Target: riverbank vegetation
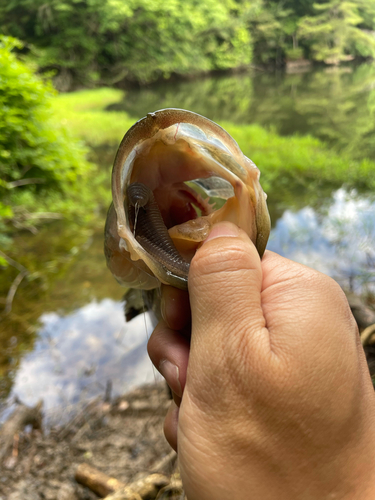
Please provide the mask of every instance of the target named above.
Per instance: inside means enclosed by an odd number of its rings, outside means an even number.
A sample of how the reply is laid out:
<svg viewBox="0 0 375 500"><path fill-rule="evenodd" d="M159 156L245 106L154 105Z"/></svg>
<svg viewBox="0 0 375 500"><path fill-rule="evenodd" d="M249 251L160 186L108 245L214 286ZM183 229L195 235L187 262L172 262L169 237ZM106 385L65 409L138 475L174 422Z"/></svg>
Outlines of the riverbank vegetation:
<svg viewBox="0 0 375 500"><path fill-rule="evenodd" d="M1 70L6 77L1 79L4 109L9 110L5 114L0 137L2 149L1 174L1 221L10 223L8 230L27 228L33 231L39 223L57 218L74 219L75 223L92 220L98 210L103 212L110 201L109 178L110 165L117 147L124 134L139 116L133 118L127 112L115 110L127 94L118 89L104 88L61 94L57 95L49 83L41 80L28 66L16 59L11 49L17 42L8 39L3 42L1 50L2 63ZM267 192L272 192L276 184L278 190L284 182L289 185L291 177L296 188L312 185L318 197L318 185L331 185L339 188L342 184L373 190L375 183L372 173L375 169L374 161L366 159L357 159L351 154L336 151L318 139L309 135L280 137L275 129L263 127L257 124L235 124L225 118L218 121L236 139L244 153L255 161L262 173L262 184ZM111 152L104 166L86 161L88 151L109 145Z"/></svg>
<svg viewBox="0 0 375 500"><path fill-rule="evenodd" d="M293 176L303 184L309 180L319 184L330 183L339 187L343 184L371 189L375 188L373 173L375 169L375 163L368 159L356 160L347 154L339 154L318 139L309 135L280 137L274 130L265 128L256 124L246 125L237 125L227 121L219 122L235 139L244 153L258 165L262 173L262 185L269 191L275 183L279 186L283 175ZM135 119L120 111L108 111L104 107L118 102L122 99L122 92L115 89L97 89L58 95L53 100L54 115L87 144L95 147L106 144L118 145L126 130L134 123Z"/></svg>
<svg viewBox="0 0 375 500"><path fill-rule="evenodd" d="M137 84L141 85L176 75L185 77L200 73L248 67L249 63L282 66L289 61L305 59L333 64L356 58L375 58L375 7L372 0L316 0L286 0L282 3L277 0L207 0L200 2L193 0L134 0L130 1L116 0L53 0L47 3L43 0L14 0L0 5L0 24L5 34L19 38L26 43L23 53L27 53L43 71L54 71L56 86L62 90L86 86Z"/></svg>
<svg viewBox="0 0 375 500"><path fill-rule="evenodd" d="M3 226L3 235L24 228L35 232L39 223L58 218L73 219L77 223L90 220L110 202L109 169L112 157L105 166L87 162L88 151L111 144L113 155L126 130L139 118L117 109L126 95L120 89L104 88L57 94L48 79L44 80L35 74L35 68L18 59L14 52L14 48L23 49L19 41L3 36L0 47L0 98L3 119L0 125L1 173L1 192L0 216ZM343 184L370 189L374 188L375 183L372 173L375 168L374 162L363 158L357 159L350 153L338 153L316 138L309 136L280 137L275 129L253 124L236 125L230 120L224 118L218 120L238 142L244 153L255 161L261 169L263 185L268 192L277 184L279 188L284 179L294 177L294 184L304 185L308 181L315 185L329 183L338 187ZM3 236L3 245L7 239ZM272 102L268 108L273 109Z"/></svg>
<svg viewBox="0 0 375 500"><path fill-rule="evenodd" d="M90 167L85 158L86 148L69 133L68 129L63 127L53 117L51 102L56 92L49 81L43 81L35 75L32 69L17 59L12 49L21 46L17 40L5 36L0 42L0 107L1 111L0 132L0 217L13 220L16 226L33 225L37 219L56 218L56 212L61 212L67 215L71 210L70 199L77 195L77 189ZM38 213L34 213L36 199L38 206Z"/></svg>
<svg viewBox="0 0 375 500"><path fill-rule="evenodd" d="M9 37L3 37L0 42L0 107L1 113L0 130L0 221L2 232L1 240L2 247L7 246L7 236L15 230L24 229L36 232L37 226L48 221L64 218L74 219L77 223L91 218L98 204L91 193L92 185L98 177L94 175L97 167L86 160L88 148L63 124L63 120L55 120L52 103L57 93L48 80L44 81L36 75L32 68L16 58L13 48L23 48L18 41ZM0 257L0 264L5 265L5 259Z"/></svg>

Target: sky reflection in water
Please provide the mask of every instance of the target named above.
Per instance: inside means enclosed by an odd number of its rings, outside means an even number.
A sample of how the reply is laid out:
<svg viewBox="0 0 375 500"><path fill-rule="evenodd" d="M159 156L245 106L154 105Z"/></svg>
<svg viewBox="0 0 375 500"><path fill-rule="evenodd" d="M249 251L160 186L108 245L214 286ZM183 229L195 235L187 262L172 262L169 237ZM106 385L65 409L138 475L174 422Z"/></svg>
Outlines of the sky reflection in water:
<svg viewBox="0 0 375 500"><path fill-rule="evenodd" d="M310 207L306 207L296 213L286 210L272 231L268 248L284 256L318 270L333 277L345 288L351 288L360 293L368 289L375 291L374 283L375 273L375 252L374 248L375 234L375 202L367 198L357 196L356 193L347 193L343 188L334 193L332 204L327 209L326 213L318 213Z"/></svg>
<svg viewBox="0 0 375 500"><path fill-rule="evenodd" d="M11 398L17 395L24 403L33 404L43 397L47 421L54 424L63 421L70 415L70 406L84 401L99 394L104 395L107 381L111 379L114 395L121 394L135 386L154 381L158 376L147 356L146 348L147 340L152 330L150 316L140 316L125 325L122 303L107 299L100 302L92 302L66 316L60 316L55 313L46 313L41 317L42 327L39 332L39 340L34 351L23 358L14 382ZM365 287L374 289L375 265L375 202L340 189L334 194L332 202L318 212L310 207L294 212L286 210L272 231L268 248L294 260L319 270L335 278L345 287L352 285L357 292Z"/></svg>
<svg viewBox="0 0 375 500"><path fill-rule="evenodd" d="M33 405L40 399L44 399L44 408L47 420L54 423L65 420L70 414L70 405L85 402L93 396L104 395L107 381L112 381L113 395L123 394L136 386L155 381L158 377L157 371L153 369L146 350L147 340L152 330L150 315L141 315L126 324L124 318L123 305L108 298L99 303L93 302L66 316L60 316L55 313L46 313L40 318L43 325L39 333L39 338L34 351L23 358L13 385L11 397L17 395L23 403Z"/></svg>

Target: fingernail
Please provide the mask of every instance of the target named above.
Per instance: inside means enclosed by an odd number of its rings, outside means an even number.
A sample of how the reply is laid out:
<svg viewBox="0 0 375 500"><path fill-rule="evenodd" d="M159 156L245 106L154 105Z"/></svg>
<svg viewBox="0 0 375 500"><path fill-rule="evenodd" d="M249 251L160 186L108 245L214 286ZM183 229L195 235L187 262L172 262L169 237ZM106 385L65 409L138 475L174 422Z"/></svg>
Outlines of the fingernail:
<svg viewBox="0 0 375 500"><path fill-rule="evenodd" d="M239 236L239 228L235 225L233 223L227 222L220 222L222 223L215 224L212 229L208 236L203 243L204 244L211 240L212 240L219 237L235 237Z"/></svg>
<svg viewBox="0 0 375 500"><path fill-rule="evenodd" d="M182 390L181 385L179 379L179 368L168 360L163 360L160 364L158 369L162 376L163 376L173 392L179 397L182 397Z"/></svg>

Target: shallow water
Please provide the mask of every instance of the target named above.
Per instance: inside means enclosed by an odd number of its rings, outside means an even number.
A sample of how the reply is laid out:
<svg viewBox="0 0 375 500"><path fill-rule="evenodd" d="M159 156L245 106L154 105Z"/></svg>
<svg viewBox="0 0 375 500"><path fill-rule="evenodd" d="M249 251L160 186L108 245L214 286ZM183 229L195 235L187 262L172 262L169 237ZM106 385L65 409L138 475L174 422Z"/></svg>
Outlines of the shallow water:
<svg viewBox="0 0 375 500"><path fill-rule="evenodd" d="M17 251L27 251L28 260L27 267L32 271L30 280L24 280L15 297L12 313L0 323L0 396L5 417L16 395L27 404L34 404L42 397L48 422L52 424L64 421L92 396L104 395L110 381L113 395L124 392L139 384L154 380L157 376L147 358L146 349L147 337L152 329L150 318L139 317L126 325L123 318L121 299L124 292L106 269L103 253L103 229L105 214L100 214L97 229L76 228L61 222L46 227L37 235L21 234L16 241ZM267 126L272 125L281 133L311 133L330 141L336 149L358 149L358 156L375 156L373 111L375 107L375 70L367 65L356 69L340 68L330 72L321 70L299 75L241 75L170 85L127 94L125 109L133 116L139 117L155 109L171 106L188 108L219 121L227 120L243 123L257 122ZM322 191L320 203L312 202L307 193L298 192L298 202L292 211L276 186L275 194L269 193L269 206L273 219L273 227L268 248L331 275L345 287L360 291L374 290L375 272L375 201L371 193L348 192L344 189ZM9 286L11 275L4 273L4 290Z"/></svg>
<svg viewBox="0 0 375 500"><path fill-rule="evenodd" d="M375 203L374 198L360 196L354 191L350 192L340 189L334 193L330 204L320 211L315 210L309 205L298 211L286 210L276 224L271 233L268 248L286 257L327 274L339 282L344 289L353 291L359 294L370 292L375 293Z"/></svg>

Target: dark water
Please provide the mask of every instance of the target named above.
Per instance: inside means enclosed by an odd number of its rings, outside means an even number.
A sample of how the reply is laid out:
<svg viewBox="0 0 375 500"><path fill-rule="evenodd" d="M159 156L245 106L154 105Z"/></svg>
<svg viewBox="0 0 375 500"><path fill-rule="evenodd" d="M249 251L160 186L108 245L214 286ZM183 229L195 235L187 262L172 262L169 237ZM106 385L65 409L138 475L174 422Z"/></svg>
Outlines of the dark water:
<svg viewBox="0 0 375 500"><path fill-rule="evenodd" d="M30 271L29 277L22 282L14 299L12 312L0 322L0 397L7 412L15 395L28 404L35 404L40 397L44 400L46 415L50 422L59 422L76 410L80 403L97 394L104 394L108 381L112 382L114 394L123 392L138 384L155 379L156 375L147 359L145 343L152 328L150 318L140 317L126 325L123 318L121 299L123 291L106 269L103 254L103 228L105 216L102 212L95 228L80 228L61 222L45 227L37 235L21 234L16 239L13 258L27 254L25 265ZM193 110L219 122L256 123L273 127L281 134L311 134L326 140L339 151L348 151L354 156L375 158L374 114L375 110L375 67L366 65L355 68L344 67L293 75L271 74L239 75L166 85L126 94L122 108L137 119L149 112L166 107L179 107ZM269 248L333 276L344 286L360 291L374 291L375 269L375 203L371 193L361 194L343 189L321 191L321 205L310 204L308 192L298 194L298 205L280 212L275 205L275 199L284 196L282 192L269 193L270 212L275 214ZM96 155L96 159L108 172L108 190L109 184L110 159L116 154L114 148ZM15 276L11 269L2 275L2 293L5 294ZM285 193L285 200L290 198L291 193Z"/></svg>

